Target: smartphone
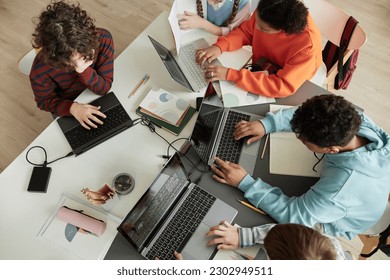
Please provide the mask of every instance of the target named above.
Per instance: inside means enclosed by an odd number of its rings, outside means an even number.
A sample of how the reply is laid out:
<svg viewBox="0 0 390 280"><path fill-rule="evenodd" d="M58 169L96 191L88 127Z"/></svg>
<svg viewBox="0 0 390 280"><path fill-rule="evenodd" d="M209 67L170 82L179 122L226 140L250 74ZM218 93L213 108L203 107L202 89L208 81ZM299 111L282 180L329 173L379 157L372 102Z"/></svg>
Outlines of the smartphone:
<svg viewBox="0 0 390 280"><path fill-rule="evenodd" d="M34 167L32 173L30 181L28 186L27 191L32 192L46 193L52 169L49 167Z"/></svg>

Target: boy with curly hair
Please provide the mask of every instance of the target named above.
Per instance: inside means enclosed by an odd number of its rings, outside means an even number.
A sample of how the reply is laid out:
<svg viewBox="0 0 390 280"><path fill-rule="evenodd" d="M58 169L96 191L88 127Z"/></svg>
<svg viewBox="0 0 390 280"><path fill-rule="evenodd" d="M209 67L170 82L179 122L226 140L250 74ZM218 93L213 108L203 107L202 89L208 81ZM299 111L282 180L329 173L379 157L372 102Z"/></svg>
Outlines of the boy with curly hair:
<svg viewBox="0 0 390 280"><path fill-rule="evenodd" d="M264 96L281 98L294 94L299 87L307 80L311 79L322 64L322 47L321 34L308 12L308 10L300 0L261 0L249 20L245 21L237 28L225 36L218 37L217 42L209 48L197 50L196 61L202 65L206 62L210 62L214 60L224 52L237 50L246 45L251 46L253 55L252 59L253 63L261 65L260 69L244 69L238 70L221 66L207 65L205 72L205 78L210 81L224 80L235 82L236 86L252 93ZM258 70L268 70L268 72Z"/></svg>
<svg viewBox="0 0 390 280"><path fill-rule="evenodd" d="M108 30L95 27L93 18L88 16L86 11L82 10L79 3L75 4L69 4L63 1L50 3L36 20L36 28L33 34L33 48L40 49L33 63L29 77L37 105L41 109L58 116L68 116L73 115L85 129L95 128L103 123L98 117L105 118L106 116L97 107L87 104L78 103L73 101L87 88L99 96L107 93L111 87L113 80L113 68L114 46L112 37Z"/></svg>
<svg viewBox="0 0 390 280"><path fill-rule="evenodd" d="M320 179L303 195L296 197L289 197L283 193L281 189L270 185L259 178L254 179L239 165L216 159L219 168L211 167L215 173L214 178L220 182L237 187L244 192L246 198L254 205L262 209L279 223L295 223L318 228L326 234L333 236L343 236L350 239L374 225L380 219L386 208L390 191L390 136L340 95L327 94L310 98L297 108L282 109L275 113L269 113L262 120L247 122L243 121L238 123L234 135L235 139L249 137L248 144L259 140L267 133L282 131L293 131L299 140L312 152L324 154L322 171Z"/></svg>

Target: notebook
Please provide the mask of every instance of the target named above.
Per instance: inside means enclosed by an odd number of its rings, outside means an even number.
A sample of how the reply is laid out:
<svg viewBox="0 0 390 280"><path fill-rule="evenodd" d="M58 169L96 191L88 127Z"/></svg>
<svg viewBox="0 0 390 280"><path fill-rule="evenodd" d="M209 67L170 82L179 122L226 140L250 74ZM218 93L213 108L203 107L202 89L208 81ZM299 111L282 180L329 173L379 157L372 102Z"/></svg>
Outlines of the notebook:
<svg viewBox="0 0 390 280"><path fill-rule="evenodd" d="M102 119L104 125L99 125L96 129L92 128L89 130L85 129L74 117L69 116L57 118L57 121L69 144L73 152L76 156L90 149L132 126L133 122L118 99L112 91L90 103L92 105L101 107L100 111L106 115L106 119Z"/></svg>
<svg viewBox="0 0 390 280"><path fill-rule="evenodd" d="M210 165L214 165L214 158L218 157L223 160L240 164L249 174L253 175L253 173L258 155L260 144L260 140L248 145L246 144L247 138L236 141L233 136L236 123L242 120L250 121L255 120L259 120L262 116L249 113L236 109L228 108L224 108L223 103L217 93L214 91L209 94L207 92L201 104L198 116L192 133L190 137L191 144L203 162Z"/></svg>
<svg viewBox="0 0 390 280"><path fill-rule="evenodd" d="M178 136L190 120L195 113L195 108L191 107L187 110L183 119L178 126L174 125L173 125L158 118L156 118L152 116L141 111L141 107L136 108L136 112L138 115L146 117L148 119L154 124L158 127L160 127L177 136Z"/></svg>
<svg viewBox="0 0 390 280"><path fill-rule="evenodd" d="M271 174L277 174L297 176L316 177L320 177L323 163L323 161L318 163L314 172L313 167L318 161L313 152L308 149L296 136L294 132L276 132L270 134L270 152L269 169ZM270 105L270 111L275 112L283 108L291 108L291 106L274 105ZM317 153L318 158L323 154Z"/></svg>
<svg viewBox="0 0 390 280"><path fill-rule="evenodd" d="M237 214L237 210L211 194L197 185L192 183L187 179L188 175L181 162L179 154L175 153L156 178L149 188L119 226L118 230L133 247L143 256L147 259L174 259L174 251L181 252L185 260L194 259L211 259L216 253L216 246L207 246L209 239L204 235L209 231L210 227L218 224L223 220L232 222Z"/></svg>
<svg viewBox="0 0 390 280"><path fill-rule="evenodd" d="M180 47L180 53L178 56L173 54L173 52L169 50L157 41L148 35L151 42L168 71L171 76L174 80L188 89L194 92L198 92L203 89L207 86L207 82L205 76L202 66L198 65L195 60L195 53L197 49L210 47L206 40L202 38ZM211 64L218 65L222 65L218 60L214 60Z"/></svg>

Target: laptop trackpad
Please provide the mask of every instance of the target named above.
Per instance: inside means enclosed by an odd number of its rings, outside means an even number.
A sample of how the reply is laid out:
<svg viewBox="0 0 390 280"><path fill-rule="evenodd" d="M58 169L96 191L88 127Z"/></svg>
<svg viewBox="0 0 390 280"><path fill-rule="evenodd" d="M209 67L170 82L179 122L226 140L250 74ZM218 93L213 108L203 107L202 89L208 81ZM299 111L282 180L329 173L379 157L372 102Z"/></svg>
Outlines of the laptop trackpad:
<svg viewBox="0 0 390 280"><path fill-rule="evenodd" d="M181 253L183 256L184 260L192 260L190 259L199 260L205 260L209 259L213 252L216 246L207 246L207 243L214 237L206 238L206 234L209 230L211 228L202 222L191 237L183 249Z"/></svg>
<svg viewBox="0 0 390 280"><path fill-rule="evenodd" d="M250 175L253 175L254 170L258 155L261 141L257 141L249 145L248 146L245 142L240 158L239 163Z"/></svg>

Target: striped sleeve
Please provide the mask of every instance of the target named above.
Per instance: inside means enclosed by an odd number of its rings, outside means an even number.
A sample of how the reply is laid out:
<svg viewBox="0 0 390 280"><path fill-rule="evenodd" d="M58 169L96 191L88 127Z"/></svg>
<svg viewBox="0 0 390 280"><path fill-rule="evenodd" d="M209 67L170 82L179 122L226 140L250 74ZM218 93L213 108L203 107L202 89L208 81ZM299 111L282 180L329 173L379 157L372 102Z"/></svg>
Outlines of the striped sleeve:
<svg viewBox="0 0 390 280"><path fill-rule="evenodd" d="M38 108L42 110L54 113L59 116L68 115L70 107L73 103L72 100L79 94L81 89L77 92L71 93L72 92L67 93L69 99L64 99L61 95L60 84L65 83L69 80L71 81L72 77L69 73L63 72L59 72L50 67L45 63L43 58L39 52L35 59L29 76L31 85ZM54 75L56 79L52 79Z"/></svg>
<svg viewBox="0 0 390 280"><path fill-rule="evenodd" d="M111 35L108 30L103 29L99 29L100 35L100 44L97 59L93 67L88 67L83 73L79 73L79 78L82 83L89 89L96 94L103 95L109 91L111 87L113 80L114 53L114 45L113 40Z"/></svg>
<svg viewBox="0 0 390 280"><path fill-rule="evenodd" d="M251 228L239 228L240 243L240 247L245 247L252 246L256 244L262 244L264 243L264 239L268 233L270 229L274 227L277 224L265 224L263 225Z"/></svg>

